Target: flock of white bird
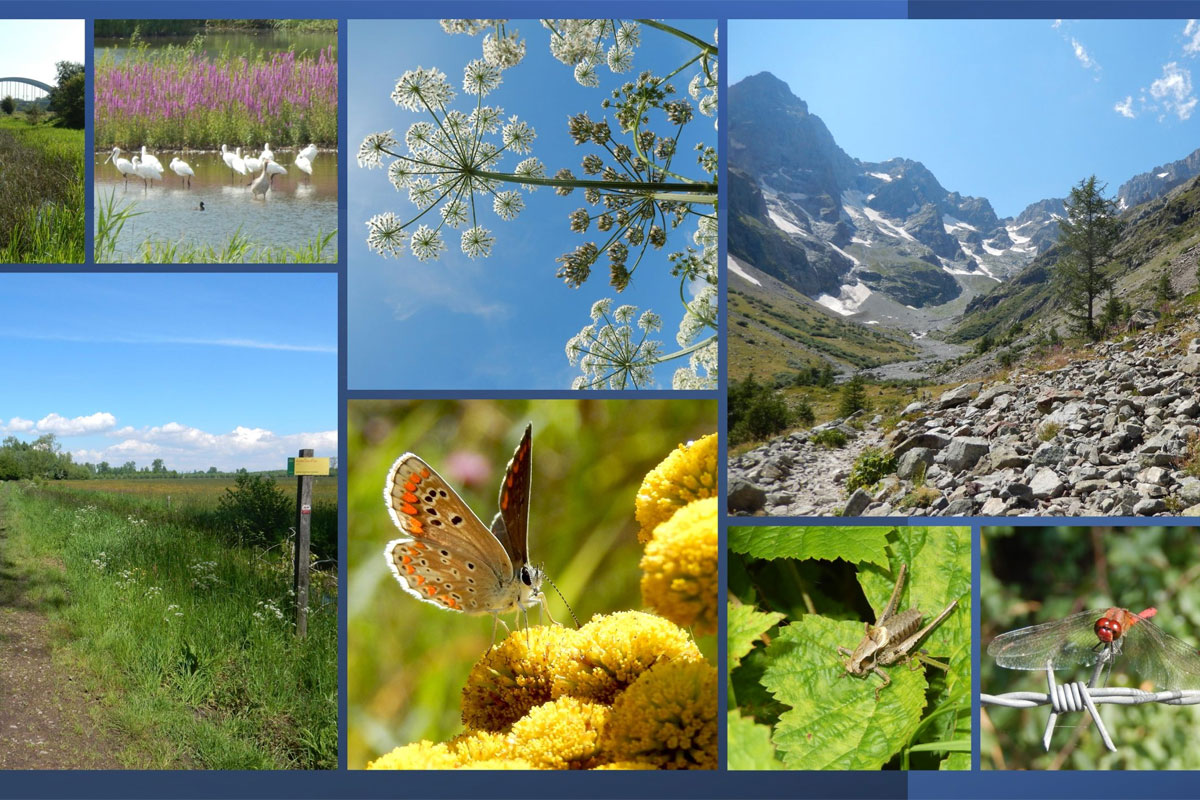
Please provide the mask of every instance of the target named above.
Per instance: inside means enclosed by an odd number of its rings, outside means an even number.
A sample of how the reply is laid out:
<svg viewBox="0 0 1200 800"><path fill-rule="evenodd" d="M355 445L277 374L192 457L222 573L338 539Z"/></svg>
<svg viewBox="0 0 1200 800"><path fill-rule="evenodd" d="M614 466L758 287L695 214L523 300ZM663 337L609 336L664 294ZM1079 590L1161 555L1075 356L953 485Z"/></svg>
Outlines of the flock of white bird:
<svg viewBox="0 0 1200 800"><path fill-rule="evenodd" d="M266 144L259 156L243 155L243 148L239 147L234 152L222 143L221 152L225 164L237 175L246 176L260 173L250 185L253 198L265 198L275 175L287 175L287 168L276 162L270 143ZM132 160L121 157L122 150L115 146L105 163L112 161L127 183L130 176L142 179L147 188L153 180L163 181L164 168L158 158L149 152L143 144L140 154L133 155ZM318 153L315 144L310 144L298 152L293 164L296 168L310 176L312 175L312 163ZM195 172L187 162L175 156L168 166L189 188Z"/></svg>

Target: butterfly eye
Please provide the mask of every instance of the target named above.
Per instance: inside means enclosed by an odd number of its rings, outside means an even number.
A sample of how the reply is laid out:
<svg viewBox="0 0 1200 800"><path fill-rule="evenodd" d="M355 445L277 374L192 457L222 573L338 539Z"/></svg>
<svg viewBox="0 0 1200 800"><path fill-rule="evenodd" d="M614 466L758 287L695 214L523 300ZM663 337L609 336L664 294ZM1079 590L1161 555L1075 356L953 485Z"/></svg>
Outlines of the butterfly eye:
<svg viewBox="0 0 1200 800"><path fill-rule="evenodd" d="M528 567L523 566L521 569L521 579L523 583L527 586L532 586L532 581L530 573Z"/></svg>

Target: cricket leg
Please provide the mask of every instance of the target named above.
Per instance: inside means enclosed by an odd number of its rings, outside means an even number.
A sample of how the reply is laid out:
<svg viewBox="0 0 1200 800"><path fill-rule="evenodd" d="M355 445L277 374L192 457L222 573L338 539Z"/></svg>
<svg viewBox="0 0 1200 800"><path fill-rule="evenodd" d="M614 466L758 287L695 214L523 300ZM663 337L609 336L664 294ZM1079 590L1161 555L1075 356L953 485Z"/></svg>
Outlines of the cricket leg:
<svg viewBox="0 0 1200 800"><path fill-rule="evenodd" d="M957 607L958 601L954 600L933 620L927 625L903 641L898 643L892 648L894 652L901 654L907 654ZM902 659L896 658L897 661Z"/></svg>
<svg viewBox="0 0 1200 800"><path fill-rule="evenodd" d="M884 680L883 684L875 689L875 698L877 703L879 700L880 692L890 684L891 680L887 673L877 666L870 668Z"/></svg>
<svg viewBox="0 0 1200 800"><path fill-rule="evenodd" d="M907 565L902 563L899 571L894 589L887 606L876 621L876 626L882 626L894 615L900 598L907 569Z"/></svg>

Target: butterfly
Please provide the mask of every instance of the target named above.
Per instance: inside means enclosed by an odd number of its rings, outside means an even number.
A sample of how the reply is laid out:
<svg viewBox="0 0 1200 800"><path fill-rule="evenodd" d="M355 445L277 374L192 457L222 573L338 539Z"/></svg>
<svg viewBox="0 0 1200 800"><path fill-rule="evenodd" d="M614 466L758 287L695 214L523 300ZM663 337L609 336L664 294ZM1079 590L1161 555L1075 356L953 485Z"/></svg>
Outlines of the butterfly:
<svg viewBox="0 0 1200 800"><path fill-rule="evenodd" d="M531 478L531 425L528 425L506 469L499 493L499 509L489 529L453 489L434 469L413 453L404 453L390 468L384 489L384 500L393 523L406 535L388 542L383 553L392 572L405 591L423 601L450 610L473 614L490 614L499 622L499 615L516 612L518 616L539 603L545 608L541 586L544 571L528 563L527 540Z"/></svg>

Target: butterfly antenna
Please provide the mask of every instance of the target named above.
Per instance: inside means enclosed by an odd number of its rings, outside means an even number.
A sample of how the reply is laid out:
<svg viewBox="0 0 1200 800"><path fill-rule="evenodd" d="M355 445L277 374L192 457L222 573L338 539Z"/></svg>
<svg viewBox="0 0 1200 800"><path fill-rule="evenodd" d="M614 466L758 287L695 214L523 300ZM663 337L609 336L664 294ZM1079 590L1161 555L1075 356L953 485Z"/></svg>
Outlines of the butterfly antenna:
<svg viewBox="0 0 1200 800"><path fill-rule="evenodd" d="M549 577L543 573L543 578L556 592L568 610L578 630L580 626L579 622L571 607L561 592ZM547 614L549 614L549 610L543 602L543 607L547 609ZM551 619L554 621L552 616Z"/></svg>

